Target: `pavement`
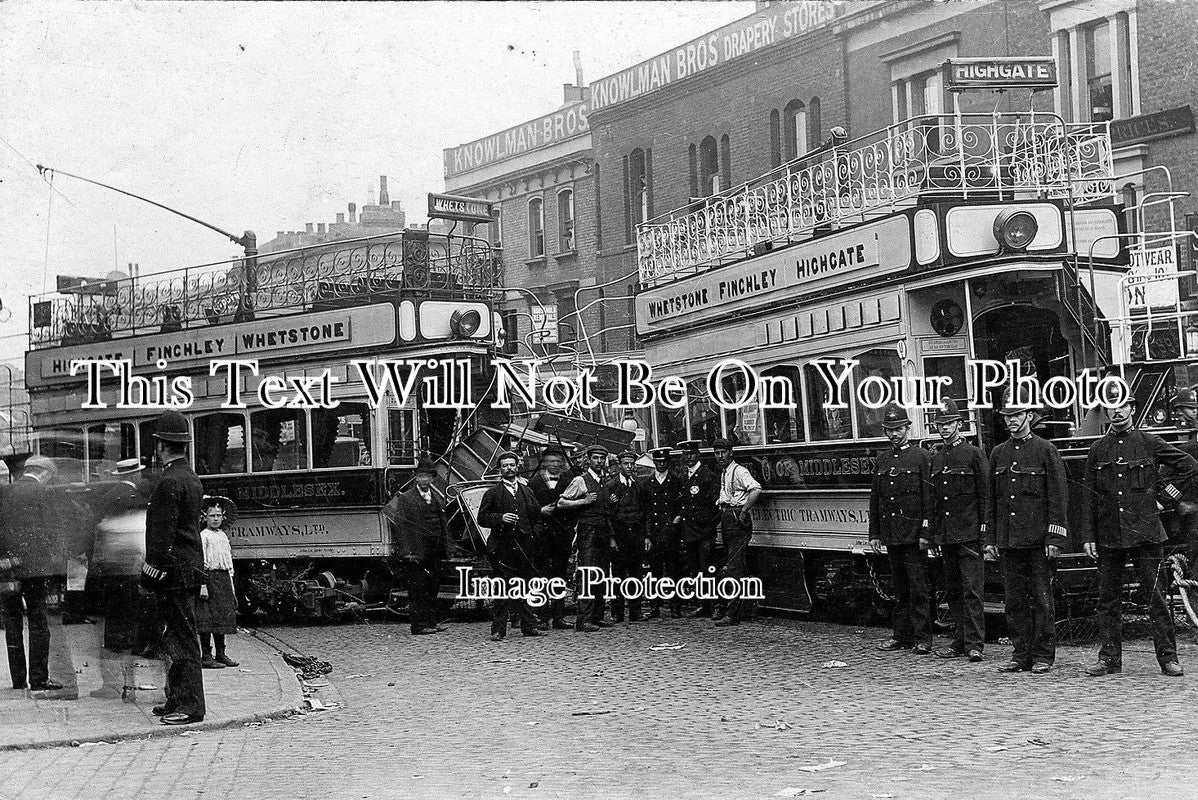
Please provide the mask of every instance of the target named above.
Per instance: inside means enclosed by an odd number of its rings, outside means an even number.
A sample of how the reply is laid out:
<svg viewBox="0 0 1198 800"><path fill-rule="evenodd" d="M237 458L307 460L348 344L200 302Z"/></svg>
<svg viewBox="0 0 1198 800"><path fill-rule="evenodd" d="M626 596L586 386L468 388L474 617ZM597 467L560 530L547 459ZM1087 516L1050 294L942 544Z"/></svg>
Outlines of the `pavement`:
<svg viewBox="0 0 1198 800"><path fill-rule="evenodd" d="M1094 658L1093 646L1061 646L1054 672L1045 676L999 674L995 667L1010 656L1010 646L988 643L983 664L875 651L888 631L795 620L770 619L718 630L704 620L655 620L589 634L553 631L549 636L489 642L487 622L454 623L446 633L412 638L404 624L382 622L269 628L262 636L282 647L333 663L328 685L313 692L331 710L116 744L0 753L0 798L7 800L82 800L115 796L205 800L259 798L765 798L795 796L902 800L945 799L1192 797L1198 754L1187 739L1198 703L1198 650L1186 636L1179 657L1192 674L1178 680L1160 676L1148 641L1127 643L1124 675L1089 679L1081 671ZM247 637L238 636L234 655L244 656Z"/></svg>
<svg viewBox="0 0 1198 800"><path fill-rule="evenodd" d="M164 702L164 662L128 656L116 657L101 649L102 624L60 626L52 618L50 676L65 687L52 693L13 689L6 658L0 661L0 751L127 740L180 732L183 727L165 726L151 712L152 707ZM192 730L211 730L289 713L303 703L301 686L293 669L284 663L277 649L254 635L228 636L228 653L239 662L239 667L204 671L207 714L204 721L185 727ZM106 677L117 697L97 698L91 693L104 687ZM139 687L123 698L119 695L127 674L131 685ZM0 798L7 797L0 787Z"/></svg>

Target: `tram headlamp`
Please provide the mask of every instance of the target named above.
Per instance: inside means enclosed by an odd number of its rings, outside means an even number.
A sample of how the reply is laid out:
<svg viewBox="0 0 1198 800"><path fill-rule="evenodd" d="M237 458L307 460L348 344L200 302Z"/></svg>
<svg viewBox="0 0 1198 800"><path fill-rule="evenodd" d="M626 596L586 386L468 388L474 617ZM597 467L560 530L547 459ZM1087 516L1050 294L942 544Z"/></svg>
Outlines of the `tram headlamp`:
<svg viewBox="0 0 1198 800"><path fill-rule="evenodd" d="M995 239L1000 243L1001 252L1022 252L1026 250L1035 237L1038 231L1038 224L1034 215L1024 209L1005 209L994 218L993 231Z"/></svg>
<svg viewBox="0 0 1198 800"><path fill-rule="evenodd" d="M461 338L471 338L478 330L481 324L481 313L475 309L458 309L452 313L450 320L450 328L453 334Z"/></svg>

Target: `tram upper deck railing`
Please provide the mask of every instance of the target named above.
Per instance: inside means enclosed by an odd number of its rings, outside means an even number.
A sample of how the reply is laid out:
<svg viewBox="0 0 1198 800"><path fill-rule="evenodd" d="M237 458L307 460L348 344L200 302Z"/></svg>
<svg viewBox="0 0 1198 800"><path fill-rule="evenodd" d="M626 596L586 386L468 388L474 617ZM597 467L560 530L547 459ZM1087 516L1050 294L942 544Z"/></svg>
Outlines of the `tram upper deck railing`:
<svg viewBox="0 0 1198 800"><path fill-rule="evenodd" d="M1053 114L926 115L850 141L833 142L749 182L637 226L638 265L642 284L654 285L693 275L752 254L755 244L799 241L820 230L844 227L912 205L922 197L1015 199L1052 198L1075 204L1113 198L1115 189L1109 123L1065 123Z"/></svg>
<svg viewBox="0 0 1198 800"><path fill-rule="evenodd" d="M499 262L497 251L485 240L468 237L449 237L418 231L405 231L358 239L339 241L140 276L100 282L66 294L59 292L30 297L30 347L46 347L213 325L224 322L273 317L368 302L402 293L461 298L484 298L495 284Z"/></svg>

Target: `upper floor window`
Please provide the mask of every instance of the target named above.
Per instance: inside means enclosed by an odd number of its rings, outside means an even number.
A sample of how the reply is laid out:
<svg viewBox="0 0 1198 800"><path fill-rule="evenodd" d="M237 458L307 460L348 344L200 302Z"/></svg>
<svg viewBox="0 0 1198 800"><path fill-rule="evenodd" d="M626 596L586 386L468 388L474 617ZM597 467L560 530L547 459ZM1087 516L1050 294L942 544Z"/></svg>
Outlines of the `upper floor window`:
<svg viewBox="0 0 1198 800"><path fill-rule="evenodd" d="M724 187L721 183L718 144L713 136L707 136L700 143L698 150L698 163L699 177L698 181L700 196L708 196L719 193Z"/></svg>
<svg viewBox="0 0 1198 800"><path fill-rule="evenodd" d="M782 159L781 130L781 117L780 113L776 108L770 111L770 132L771 164L774 168L780 166Z"/></svg>
<svg viewBox="0 0 1198 800"><path fill-rule="evenodd" d="M783 143L785 160L789 161L806 154L809 150L808 143L808 114L806 105L800 100L792 100L785 108L782 115L783 127Z"/></svg>
<svg viewBox="0 0 1198 800"><path fill-rule="evenodd" d="M1089 104L1090 120L1095 121L1107 121L1113 118L1113 88L1111 50L1111 26L1107 20L1085 30L1086 56L1086 94Z"/></svg>
<svg viewBox="0 0 1198 800"><path fill-rule="evenodd" d="M1053 53L1058 65L1059 85L1055 92L1057 109L1066 120L1102 122L1136 115L1139 111L1136 27L1136 12L1133 4L1119 0L1112 0L1106 9L1115 12L1110 6L1124 5L1127 10L1096 18L1090 5L1069 5L1049 10L1050 24L1055 31L1052 40Z"/></svg>
<svg viewBox="0 0 1198 800"><path fill-rule="evenodd" d="M633 242L635 226L652 218L652 150L637 148L623 159L624 165L625 232L627 242Z"/></svg>
<svg viewBox="0 0 1198 800"><path fill-rule="evenodd" d="M822 134L822 109L820 97L816 96L811 98L808 107L807 115L808 119L808 144L809 148L815 148L820 146Z"/></svg>
<svg viewBox="0 0 1198 800"><path fill-rule="evenodd" d="M542 198L533 198L529 203L528 209L529 225L529 257L538 258L545 256L544 204Z"/></svg>
<svg viewBox="0 0 1198 800"><path fill-rule="evenodd" d="M575 250L575 215L574 194L573 190L568 189L558 193L558 208L559 252L567 252Z"/></svg>

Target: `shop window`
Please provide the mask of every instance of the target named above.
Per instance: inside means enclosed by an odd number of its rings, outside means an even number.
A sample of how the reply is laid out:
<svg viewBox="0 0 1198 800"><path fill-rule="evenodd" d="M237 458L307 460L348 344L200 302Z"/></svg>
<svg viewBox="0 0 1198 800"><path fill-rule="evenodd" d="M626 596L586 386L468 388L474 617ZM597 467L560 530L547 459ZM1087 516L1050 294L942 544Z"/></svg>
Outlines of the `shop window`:
<svg viewBox="0 0 1198 800"><path fill-rule="evenodd" d="M569 252L575 250L575 215L574 192L568 189L558 193L559 252Z"/></svg>
<svg viewBox="0 0 1198 800"><path fill-rule="evenodd" d="M317 409L312 412L313 467L319 469L361 467L371 466L372 419L369 407L364 403L342 401L336 409Z"/></svg>
<svg viewBox="0 0 1198 800"><path fill-rule="evenodd" d="M850 411L851 400L848 408L833 409L826 406L830 398L829 389L825 380L813 365L808 364L804 366L804 376L806 387L806 404L808 425L811 441L852 439L852 427Z"/></svg>
<svg viewBox="0 0 1198 800"><path fill-rule="evenodd" d="M200 475L233 474L246 472L246 426L244 415L231 413L215 413L194 418L194 439L196 472Z"/></svg>
<svg viewBox="0 0 1198 800"><path fill-rule="evenodd" d="M783 443L804 441L805 437L801 406L799 402L801 395L801 381L799 369L791 365L781 365L765 370L761 373L764 378L771 378L787 388L791 401L790 407L776 409L764 408L764 433L767 443Z"/></svg>
<svg viewBox="0 0 1198 800"><path fill-rule="evenodd" d="M866 378L880 378L892 387L891 378L902 376L902 363L896 350L886 349L873 349L857 356L858 365L853 372L854 384L859 387ZM884 408L870 408L863 404L856 404L856 412L859 438L878 438L886 436L882 425L884 414ZM870 399L877 399L872 393L868 395ZM877 382L871 382L875 387Z"/></svg>
<svg viewBox="0 0 1198 800"><path fill-rule="evenodd" d="M545 254L545 237L544 204L542 198L533 198L528 202L529 258L542 258Z"/></svg>
<svg viewBox="0 0 1198 800"><path fill-rule="evenodd" d="M273 409L251 413L250 424L252 451L252 471L263 472L302 469L307 469L307 448L306 417L303 411L294 409Z"/></svg>
<svg viewBox="0 0 1198 800"><path fill-rule="evenodd" d="M401 409L388 409L388 420L387 457L389 465L404 465L413 463L416 459L416 439L414 414L411 410Z"/></svg>

